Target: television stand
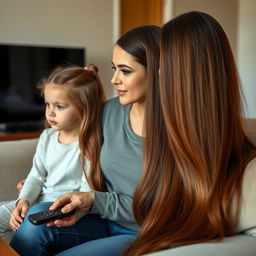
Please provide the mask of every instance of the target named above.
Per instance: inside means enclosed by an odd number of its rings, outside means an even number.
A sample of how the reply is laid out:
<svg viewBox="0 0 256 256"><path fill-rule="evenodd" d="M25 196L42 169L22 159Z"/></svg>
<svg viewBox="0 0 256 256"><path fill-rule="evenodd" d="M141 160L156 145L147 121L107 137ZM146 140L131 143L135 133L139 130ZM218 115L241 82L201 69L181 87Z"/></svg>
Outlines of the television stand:
<svg viewBox="0 0 256 256"><path fill-rule="evenodd" d="M26 139L39 137L39 136L44 128L44 125L42 121L37 121L39 122L22 122L12 123L0 124L0 141L13 140L22 139Z"/></svg>
<svg viewBox="0 0 256 256"><path fill-rule="evenodd" d="M32 132L18 132L8 133L0 132L0 141L14 140L23 139L30 139L39 137L42 131L36 131Z"/></svg>

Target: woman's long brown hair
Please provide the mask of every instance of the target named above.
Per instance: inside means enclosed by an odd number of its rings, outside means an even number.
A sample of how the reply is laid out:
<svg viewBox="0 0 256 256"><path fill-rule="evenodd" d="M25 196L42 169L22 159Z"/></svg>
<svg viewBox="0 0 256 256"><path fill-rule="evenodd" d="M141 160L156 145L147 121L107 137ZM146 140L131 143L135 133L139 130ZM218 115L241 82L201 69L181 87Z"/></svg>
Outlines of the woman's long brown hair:
<svg viewBox="0 0 256 256"><path fill-rule="evenodd" d="M78 111L81 121L79 137L79 145L81 153L81 162L91 188L100 191L105 191L105 188L99 159L102 141L101 130L101 115L105 99L104 90L98 74L98 69L95 65L91 64L86 67L87 68L77 66L57 67L53 70L49 77L45 78L40 82L39 87L44 93L44 87L51 83L57 86L62 86L68 88L68 96ZM89 170L85 170L85 158L89 159L90 166Z"/></svg>
<svg viewBox="0 0 256 256"><path fill-rule="evenodd" d="M137 238L125 254L130 256L141 255L167 248L219 239L233 234L236 230L239 213L242 181L246 165L255 155L255 148L245 135L241 122L242 108L240 87L235 63L229 43L224 31L214 18L206 14L198 12L191 12L177 17L163 26L160 49L160 92L161 106L148 104L146 116L146 131L147 137L145 145L144 170L134 196L134 213L137 221L141 226L141 230ZM158 116L157 123L151 112L158 112L154 117ZM151 95L146 100L151 100L155 95ZM154 91L149 89L149 95Z"/></svg>

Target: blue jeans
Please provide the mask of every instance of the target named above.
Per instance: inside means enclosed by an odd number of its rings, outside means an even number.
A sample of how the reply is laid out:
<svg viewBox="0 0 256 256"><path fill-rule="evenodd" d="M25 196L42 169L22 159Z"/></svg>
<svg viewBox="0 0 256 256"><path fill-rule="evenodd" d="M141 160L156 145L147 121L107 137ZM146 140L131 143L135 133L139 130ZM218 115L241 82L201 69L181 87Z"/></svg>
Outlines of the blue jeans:
<svg viewBox="0 0 256 256"><path fill-rule="evenodd" d="M59 256L117 256L122 255L123 251L134 241L137 235L136 231L131 230L119 225L115 222L103 219L98 215L89 214L80 219L75 225L68 227L48 227L44 225L35 226L28 221L28 215L37 212L48 209L52 203L41 203L34 206L29 210L21 226L15 234L10 244L21 256L36 256L51 255L55 254Z"/></svg>

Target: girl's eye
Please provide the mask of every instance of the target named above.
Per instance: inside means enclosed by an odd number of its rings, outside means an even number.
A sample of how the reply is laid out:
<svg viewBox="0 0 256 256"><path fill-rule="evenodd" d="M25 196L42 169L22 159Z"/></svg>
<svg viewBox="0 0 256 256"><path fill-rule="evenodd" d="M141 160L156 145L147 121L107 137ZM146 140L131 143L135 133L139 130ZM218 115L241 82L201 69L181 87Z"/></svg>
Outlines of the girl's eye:
<svg viewBox="0 0 256 256"><path fill-rule="evenodd" d="M56 107L59 111L60 110L64 109L64 106L60 105L56 105Z"/></svg>
<svg viewBox="0 0 256 256"><path fill-rule="evenodd" d="M45 105L47 108L51 105L49 103L45 102Z"/></svg>
<svg viewBox="0 0 256 256"><path fill-rule="evenodd" d="M116 69L116 68L117 67L113 66L111 67L114 72Z"/></svg>

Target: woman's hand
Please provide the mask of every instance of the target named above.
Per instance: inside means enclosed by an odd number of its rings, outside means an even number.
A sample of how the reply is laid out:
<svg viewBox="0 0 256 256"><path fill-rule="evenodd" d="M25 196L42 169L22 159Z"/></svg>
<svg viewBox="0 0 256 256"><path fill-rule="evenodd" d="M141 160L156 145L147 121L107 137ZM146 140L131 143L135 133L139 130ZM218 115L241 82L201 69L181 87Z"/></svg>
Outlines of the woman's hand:
<svg viewBox="0 0 256 256"><path fill-rule="evenodd" d="M9 223L12 230L15 231L20 227L20 225L23 221L24 217L25 217L27 212L29 208L29 203L27 199L21 198L18 202L15 209L13 211L11 215Z"/></svg>
<svg viewBox="0 0 256 256"><path fill-rule="evenodd" d="M70 212L71 210L75 209L80 212L90 210L93 204L94 198L94 193L92 192L71 192L73 193L68 193L63 196L54 202L49 209L51 210L55 210L59 207L63 206L62 211L64 213ZM47 226L52 226L54 225L59 227L64 226L70 226L75 224L78 218L78 214L73 214L72 216L62 219L60 219L47 223Z"/></svg>

